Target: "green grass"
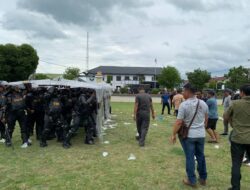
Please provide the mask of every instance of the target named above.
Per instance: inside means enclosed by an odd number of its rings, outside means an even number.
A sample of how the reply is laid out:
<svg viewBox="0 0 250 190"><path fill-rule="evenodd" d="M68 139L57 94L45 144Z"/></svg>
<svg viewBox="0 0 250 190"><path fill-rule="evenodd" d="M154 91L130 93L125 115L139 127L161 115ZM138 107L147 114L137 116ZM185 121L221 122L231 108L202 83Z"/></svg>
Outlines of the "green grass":
<svg viewBox="0 0 250 190"><path fill-rule="evenodd" d="M134 123L132 119L133 104L129 103L113 103L113 114L118 116L113 118L119 125L114 129L109 129L105 131L107 134L103 139L110 141L110 145L105 145L98 142L93 146L88 146L83 144L83 131L81 130L78 135L73 141L73 147L68 150L64 150L59 143L53 141L49 141L49 148L41 149L38 142L33 139L34 143L29 149L23 150L20 147L21 144L19 130L15 131L14 139L15 151L2 145L0 147L0 189L9 190L13 190L18 189L23 190L42 189L40 190L54 189L58 190L62 189L83 190L93 189L100 190L112 189L145 190L181 190L190 189L183 186L181 182L185 176L184 157L182 150L179 143L173 146L169 144L169 138L174 117L165 117L163 121L152 121L152 124L158 123L157 127L153 126L150 128L145 148L139 148L134 138L136 132ZM206 154L208 173L208 186L200 189L215 190L222 190L227 189L230 185L230 171L231 163L228 139L222 138L220 145L220 149L215 149L214 145L206 144ZM242 167L242 190L250 190L250 168ZM132 153L138 158L134 161L128 161L129 154ZM222 133L222 122L219 121L218 131ZM101 153L104 151L110 152L108 156L104 158ZM160 111L160 104L155 105L158 114ZM124 125L124 122L131 123L131 125Z"/></svg>

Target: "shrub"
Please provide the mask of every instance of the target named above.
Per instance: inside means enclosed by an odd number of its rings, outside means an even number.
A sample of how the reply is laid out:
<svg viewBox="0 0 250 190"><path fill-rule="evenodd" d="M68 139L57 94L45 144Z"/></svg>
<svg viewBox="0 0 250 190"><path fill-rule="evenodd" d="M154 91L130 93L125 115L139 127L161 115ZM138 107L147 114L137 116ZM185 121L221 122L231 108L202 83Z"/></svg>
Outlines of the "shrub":
<svg viewBox="0 0 250 190"><path fill-rule="evenodd" d="M151 90L151 94L159 94L160 90L161 89L155 88Z"/></svg>
<svg viewBox="0 0 250 190"><path fill-rule="evenodd" d="M125 86L125 87L120 88L120 90L121 94L125 94L128 93L128 87Z"/></svg>

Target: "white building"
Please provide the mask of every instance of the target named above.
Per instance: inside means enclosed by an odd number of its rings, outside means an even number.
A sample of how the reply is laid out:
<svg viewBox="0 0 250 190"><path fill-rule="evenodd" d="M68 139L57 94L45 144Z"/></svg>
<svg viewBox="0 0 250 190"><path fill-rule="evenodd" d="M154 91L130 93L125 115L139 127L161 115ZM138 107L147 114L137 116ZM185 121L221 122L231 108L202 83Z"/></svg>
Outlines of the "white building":
<svg viewBox="0 0 250 190"><path fill-rule="evenodd" d="M159 75L161 73L162 69L163 68L157 67L128 67L108 66L99 66L99 67L89 70L89 74L94 75L95 75L99 72L102 73L103 77L103 81L111 84L113 88L114 89L118 89L127 85L137 84L146 83L155 83L155 76Z"/></svg>

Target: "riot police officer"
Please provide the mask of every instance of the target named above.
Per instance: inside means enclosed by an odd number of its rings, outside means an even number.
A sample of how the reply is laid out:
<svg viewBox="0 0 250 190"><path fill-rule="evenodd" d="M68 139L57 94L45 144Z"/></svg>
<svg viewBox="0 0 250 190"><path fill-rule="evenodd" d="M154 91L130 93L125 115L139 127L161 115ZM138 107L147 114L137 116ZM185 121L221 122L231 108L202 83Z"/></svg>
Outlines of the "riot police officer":
<svg viewBox="0 0 250 190"><path fill-rule="evenodd" d="M61 95L61 99L63 104L63 108L62 112L63 116L65 119L68 125L72 124L71 123L72 117L72 113L75 101L76 101L74 97L73 97L70 89L67 88L63 90Z"/></svg>
<svg viewBox="0 0 250 190"><path fill-rule="evenodd" d="M39 88L29 91L26 97L26 104L28 113L27 118L27 128L30 136L31 134L32 136L34 129L34 125L36 128L36 136L37 140L40 140L43 130L44 122L44 113L45 115L44 107L44 103L43 90L40 86Z"/></svg>
<svg viewBox="0 0 250 190"><path fill-rule="evenodd" d="M51 87L48 91L48 92L45 96L45 110L44 125L44 129L42 134L40 143L40 147L45 147L47 146L47 142L46 141L48 136L54 127L57 135L57 140L59 141L63 141L63 132L64 128L67 128L67 126L66 122L63 117L62 112L63 105L58 93L58 91L55 87Z"/></svg>
<svg viewBox="0 0 250 190"><path fill-rule="evenodd" d="M89 90L87 94L87 97L91 98L89 100L89 111L90 123L91 121L90 125L93 126L93 137L97 137L98 133L96 126L97 114L98 105L96 96L96 92L93 90Z"/></svg>
<svg viewBox="0 0 250 190"><path fill-rule="evenodd" d="M78 100L75 105L73 111L73 117L71 129L70 129L65 138L63 145L64 148L69 148L71 145L70 141L72 137L77 131L83 122L84 124L86 135L85 140L85 144L89 144L90 145L94 144L93 134L94 130L94 126L92 121L91 120L89 110L89 104L92 100L95 97L93 96L92 96L87 99L86 93L87 92L82 89L79 97Z"/></svg>
<svg viewBox="0 0 250 190"><path fill-rule="evenodd" d="M27 147L32 144L28 141L28 137L26 125L26 112L25 99L18 86L13 86L15 87L12 87L10 92L7 96L7 109L6 107L7 120L8 128L9 138L6 138L6 146L11 146L11 140L14 130L16 122L17 121L18 121L21 131L21 136L23 144L21 147L23 148L27 148Z"/></svg>
<svg viewBox="0 0 250 190"><path fill-rule="evenodd" d="M4 86L0 84L0 142L5 143L5 119L6 103L6 98L4 93L5 89L5 87Z"/></svg>
<svg viewBox="0 0 250 190"><path fill-rule="evenodd" d="M26 106L27 110L27 116L26 120L27 132L29 136L32 136L33 134L35 122L34 121L34 110L33 106L34 96L33 91L34 93L34 89L29 89L27 92L25 99Z"/></svg>

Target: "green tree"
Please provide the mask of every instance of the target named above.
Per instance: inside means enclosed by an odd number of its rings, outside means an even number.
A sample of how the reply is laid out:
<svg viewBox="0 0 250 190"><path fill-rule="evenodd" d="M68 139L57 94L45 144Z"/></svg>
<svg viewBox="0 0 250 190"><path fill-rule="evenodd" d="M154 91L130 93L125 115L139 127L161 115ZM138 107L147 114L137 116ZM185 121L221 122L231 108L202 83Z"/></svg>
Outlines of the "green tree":
<svg viewBox="0 0 250 190"><path fill-rule="evenodd" d="M73 80L77 78L80 74L80 69L75 67L70 67L66 69L63 75L63 78L70 80Z"/></svg>
<svg viewBox="0 0 250 190"><path fill-rule="evenodd" d="M109 85L112 81L113 80L113 76L109 75L107 77L107 83L109 83Z"/></svg>
<svg viewBox="0 0 250 190"><path fill-rule="evenodd" d="M0 80L3 80L13 82L11 81L27 80L30 75L35 72L36 69L38 65L39 58L35 49L31 46L27 44L24 44L20 46L15 45L11 44L7 44L5 45L0 45Z"/></svg>
<svg viewBox="0 0 250 190"><path fill-rule="evenodd" d="M169 66L164 68L163 68L161 73L158 77L158 81L160 85L169 88L167 89L172 89L179 86L181 82L181 77L179 72L175 67Z"/></svg>
<svg viewBox="0 0 250 190"><path fill-rule="evenodd" d="M190 83L194 85L198 90L203 90L204 86L205 88L206 83L208 83L211 78L211 74L207 71L205 70L201 70L200 68L198 69L197 69L192 72L190 72L186 73L188 79Z"/></svg>
<svg viewBox="0 0 250 190"><path fill-rule="evenodd" d="M141 83L145 82L145 76L144 75L140 75L139 78L139 82Z"/></svg>
<svg viewBox="0 0 250 190"><path fill-rule="evenodd" d="M249 74L250 74L248 69L243 67L244 66L239 66L238 68L234 67L230 69L228 74L224 76L229 80L226 83L226 87L234 90L238 90L243 84L250 82L249 78Z"/></svg>
<svg viewBox="0 0 250 190"><path fill-rule="evenodd" d="M217 87L217 82L215 81L210 81L208 84L208 88L212 89L216 89Z"/></svg>
<svg viewBox="0 0 250 190"><path fill-rule="evenodd" d="M37 80L50 79L50 77L45 74L39 73L37 74L35 74L34 79Z"/></svg>

